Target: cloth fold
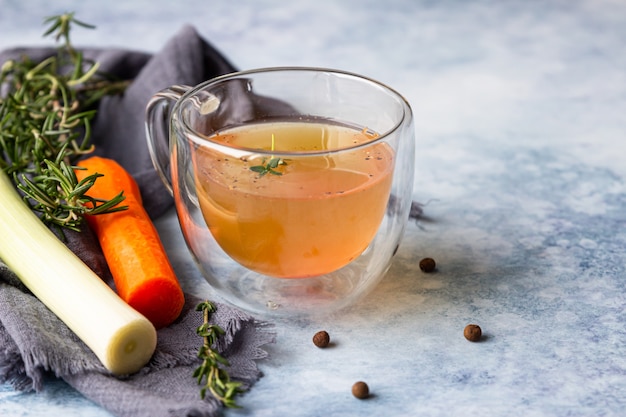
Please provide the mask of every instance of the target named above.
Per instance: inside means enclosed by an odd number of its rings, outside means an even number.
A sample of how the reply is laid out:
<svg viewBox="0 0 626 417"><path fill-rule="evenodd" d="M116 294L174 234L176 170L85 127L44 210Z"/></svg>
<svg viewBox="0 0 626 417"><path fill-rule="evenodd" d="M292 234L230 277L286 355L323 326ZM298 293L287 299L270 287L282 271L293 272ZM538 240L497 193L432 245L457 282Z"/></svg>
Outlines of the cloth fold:
<svg viewBox="0 0 626 417"><path fill-rule="evenodd" d="M191 376L198 363L197 352L202 341L195 332L202 320L201 314L195 311L195 305L201 301L187 294L186 305L179 319L168 327L158 331L157 349L150 362L138 373L121 378L110 375L86 345L24 287L16 276L0 260L0 382L9 382L18 390L42 390L47 373L64 380L88 398L121 417L213 416L219 413L221 406L212 396L201 401L197 381ZM144 108L154 93L175 84L195 85L202 81L237 69L190 26L185 26L156 54L116 49L82 49L85 57L101 63L101 71L132 82L123 95L106 97L101 100L93 129L92 141L99 155L115 159L131 173L139 185L147 212L154 218L164 213L174 203L152 166L145 139ZM275 339L271 326L227 305L218 304L211 321L227 330L218 347L230 363L229 374L248 388L261 376L256 361L267 356L263 347ZM79 233L68 232L66 244L112 287L112 280L99 246L89 228ZM15 48L0 53L0 63L26 55L34 61L39 61L57 52L52 48Z"/></svg>

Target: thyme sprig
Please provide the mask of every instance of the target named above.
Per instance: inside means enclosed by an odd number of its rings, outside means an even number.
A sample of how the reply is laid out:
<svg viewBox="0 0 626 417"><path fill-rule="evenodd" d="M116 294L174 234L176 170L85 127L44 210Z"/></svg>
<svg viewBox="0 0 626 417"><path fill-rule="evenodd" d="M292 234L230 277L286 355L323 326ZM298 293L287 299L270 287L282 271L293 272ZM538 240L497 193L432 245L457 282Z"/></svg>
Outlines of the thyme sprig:
<svg viewBox="0 0 626 417"><path fill-rule="evenodd" d="M269 173L270 174L279 176L283 175L282 172L275 170L280 165L287 165L287 163L284 159L277 157L272 156L269 160L265 157L261 165L257 165L250 167L250 170L259 174L259 178ZM274 151L275 147L275 138L273 133L271 139L271 151Z"/></svg>
<svg viewBox="0 0 626 417"><path fill-rule="evenodd" d="M87 60L82 53L73 47L70 38L70 32L73 25L89 28L94 27L74 18L73 12L47 18L44 22L49 25L43 36L53 36L61 45L54 54L40 62L34 62L27 57L6 61L0 68L0 167L12 178L14 185L24 193L24 200L47 224L77 230L83 221L83 214L98 214L125 209L118 205L125 199L121 193L109 201L96 200L88 196L88 191L100 175L94 174L79 182L74 174L73 165L78 158L92 152L91 137L91 123L96 114L95 103L105 95L119 93L126 87L127 82L108 79L98 72L99 63Z"/></svg>
<svg viewBox="0 0 626 417"><path fill-rule="evenodd" d="M275 170L280 165L286 165L286 162L282 158L274 157L268 160L264 159L262 165L257 165L250 167L250 171L251 170L259 174L259 178L269 173L270 174L279 176L283 175L282 172Z"/></svg>
<svg viewBox="0 0 626 417"><path fill-rule="evenodd" d="M202 364L195 369L193 377L197 379L199 385L204 384L200 391L201 398L204 399L208 391L218 400L227 407L234 408L239 408L234 397L242 391L240 382L232 381L225 367L230 366L228 360L221 355L215 348L215 343L225 332L222 328L209 322L210 314L216 311L216 307L208 300L196 305L196 311L203 311L203 324L197 328L197 334L203 338L203 343L198 353L198 357L202 359Z"/></svg>

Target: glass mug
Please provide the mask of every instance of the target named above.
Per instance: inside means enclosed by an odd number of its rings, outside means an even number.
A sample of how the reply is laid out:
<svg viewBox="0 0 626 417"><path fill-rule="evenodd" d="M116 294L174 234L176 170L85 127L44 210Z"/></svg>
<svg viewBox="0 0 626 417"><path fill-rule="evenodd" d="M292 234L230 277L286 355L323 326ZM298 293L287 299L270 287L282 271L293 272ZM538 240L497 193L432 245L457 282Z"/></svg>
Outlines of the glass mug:
<svg viewBox="0 0 626 417"><path fill-rule="evenodd" d="M204 277L219 296L234 305L253 313L293 316L327 313L349 305L370 291L384 276L398 247L408 220L414 178L414 124L410 106L401 95L379 82L354 74L330 69L293 67L262 69L232 73L212 79L194 87L173 86L156 93L146 107L146 131L151 158L157 171L174 198L177 215L186 244Z"/></svg>

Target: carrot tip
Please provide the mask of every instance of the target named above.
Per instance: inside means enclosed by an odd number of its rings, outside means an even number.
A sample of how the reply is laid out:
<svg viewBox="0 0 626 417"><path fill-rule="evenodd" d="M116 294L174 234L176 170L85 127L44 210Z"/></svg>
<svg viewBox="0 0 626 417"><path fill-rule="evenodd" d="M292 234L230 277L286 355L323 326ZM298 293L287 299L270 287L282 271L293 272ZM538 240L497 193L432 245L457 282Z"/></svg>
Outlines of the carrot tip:
<svg viewBox="0 0 626 417"><path fill-rule="evenodd" d="M177 283L166 277L161 278L153 278L134 289L133 293L128 295L126 302L152 322L157 329L166 327L176 320L179 316L184 305L185 299L184 295Z"/></svg>

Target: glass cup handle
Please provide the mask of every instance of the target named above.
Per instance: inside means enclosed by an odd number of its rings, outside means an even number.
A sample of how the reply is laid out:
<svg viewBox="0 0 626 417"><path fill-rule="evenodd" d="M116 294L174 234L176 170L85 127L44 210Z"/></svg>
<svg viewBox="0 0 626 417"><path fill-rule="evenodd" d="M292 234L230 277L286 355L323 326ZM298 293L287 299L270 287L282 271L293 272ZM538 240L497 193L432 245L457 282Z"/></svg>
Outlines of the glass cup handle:
<svg viewBox="0 0 626 417"><path fill-rule="evenodd" d="M145 123L147 143L151 160L154 167L165 186L172 195L173 193L170 170L170 146L169 141L170 121L170 117L173 106L191 87L183 85L175 85L162 90L153 95L146 107L146 119Z"/></svg>

